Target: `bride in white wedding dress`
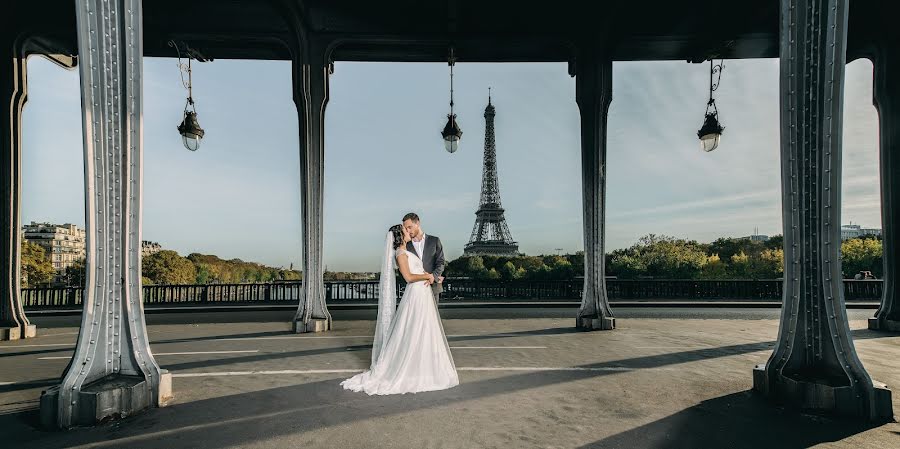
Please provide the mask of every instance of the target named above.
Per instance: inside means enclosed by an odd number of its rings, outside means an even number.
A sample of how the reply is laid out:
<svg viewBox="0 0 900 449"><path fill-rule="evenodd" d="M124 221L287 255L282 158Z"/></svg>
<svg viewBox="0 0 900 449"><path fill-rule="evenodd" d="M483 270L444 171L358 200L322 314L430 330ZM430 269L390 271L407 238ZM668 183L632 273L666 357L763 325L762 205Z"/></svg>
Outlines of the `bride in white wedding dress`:
<svg viewBox="0 0 900 449"><path fill-rule="evenodd" d="M403 394L447 389L460 384L430 284L434 282L433 275L424 271L423 264L417 255L404 249L411 238L401 224L390 227L386 237L385 250L379 286L379 304L370 369L341 382L343 388L354 391L363 391L370 395ZM407 285L398 307L394 311L395 303L394 259Z"/></svg>

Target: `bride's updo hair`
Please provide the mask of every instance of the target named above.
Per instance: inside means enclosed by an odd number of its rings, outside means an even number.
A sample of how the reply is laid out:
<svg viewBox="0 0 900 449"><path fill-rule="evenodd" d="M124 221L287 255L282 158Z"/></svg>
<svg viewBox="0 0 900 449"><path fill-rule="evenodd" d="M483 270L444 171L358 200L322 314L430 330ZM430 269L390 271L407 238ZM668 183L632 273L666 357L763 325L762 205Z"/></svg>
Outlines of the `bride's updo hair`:
<svg viewBox="0 0 900 449"><path fill-rule="evenodd" d="M403 229L402 225L398 224L392 226L389 230L393 236L393 249L396 249L403 245L404 240Z"/></svg>

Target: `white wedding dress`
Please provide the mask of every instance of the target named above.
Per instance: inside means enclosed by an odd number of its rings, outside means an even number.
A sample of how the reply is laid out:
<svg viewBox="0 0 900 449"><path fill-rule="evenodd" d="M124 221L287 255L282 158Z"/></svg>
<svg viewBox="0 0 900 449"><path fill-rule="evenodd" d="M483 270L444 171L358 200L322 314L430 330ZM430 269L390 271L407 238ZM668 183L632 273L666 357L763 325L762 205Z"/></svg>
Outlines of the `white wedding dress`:
<svg viewBox="0 0 900 449"><path fill-rule="evenodd" d="M370 395L403 394L448 389L460 383L431 288L422 281L408 283L390 326L390 330L377 359L368 370L341 382L343 388L354 391L363 391ZM409 271L413 274L425 274L422 262L414 253L401 249L394 251L394 257L404 251L408 256Z"/></svg>

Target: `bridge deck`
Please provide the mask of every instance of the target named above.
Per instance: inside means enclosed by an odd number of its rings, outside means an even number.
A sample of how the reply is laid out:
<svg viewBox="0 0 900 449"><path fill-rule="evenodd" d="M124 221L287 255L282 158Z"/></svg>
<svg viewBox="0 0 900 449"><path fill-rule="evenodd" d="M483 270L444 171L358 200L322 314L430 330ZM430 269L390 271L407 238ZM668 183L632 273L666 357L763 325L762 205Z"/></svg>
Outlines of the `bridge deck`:
<svg viewBox="0 0 900 449"><path fill-rule="evenodd" d="M74 317L39 317L42 336L25 341L0 343L0 441L9 448L78 446L146 448L289 447L449 447L803 447L834 441L829 447L896 447L900 426L895 423L872 427L792 412L768 404L750 392L752 367L769 356L777 330L777 309L654 312L646 309L621 311L615 332L576 332L570 310L441 311L462 384L450 390L399 396L373 397L341 390L338 382L368 365L373 324L362 311L341 311L334 331L315 335L289 335L286 312L206 315L202 324L176 324L198 319L198 315L158 315L150 319L151 344L160 364L174 373L175 401L171 406L96 428L50 434L36 429L38 396L64 370L75 341ZM861 359L873 377L890 385L900 385L900 337L865 330L870 310L851 310L851 327ZM894 414L900 414L900 397L894 393ZM474 311L490 318L471 319Z"/></svg>

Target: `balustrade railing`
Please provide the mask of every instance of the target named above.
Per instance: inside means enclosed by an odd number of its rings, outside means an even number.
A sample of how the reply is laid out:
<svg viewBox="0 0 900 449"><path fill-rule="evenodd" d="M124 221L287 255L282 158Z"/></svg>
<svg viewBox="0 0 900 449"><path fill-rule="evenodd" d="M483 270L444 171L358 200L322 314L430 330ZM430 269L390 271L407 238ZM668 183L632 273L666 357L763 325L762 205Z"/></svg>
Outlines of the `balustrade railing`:
<svg viewBox="0 0 900 449"><path fill-rule="evenodd" d="M780 279L757 280L634 280L607 279L607 288L611 301L622 300L763 300L776 301L781 299L783 283ZM302 284L298 281L249 284L167 285L143 286L143 300L145 305L168 305L239 304L256 303L283 304L299 302ZM584 280L481 280L458 278L447 278L444 283L443 301L490 300L580 300ZM30 309L81 307L84 289L76 287L22 289L23 306ZM326 303L355 303L378 302L378 280L363 281L325 281ZM845 299L849 301L862 300L877 301L881 299L883 284L882 280L844 280ZM405 286L402 280L398 280L397 294L399 299Z"/></svg>

